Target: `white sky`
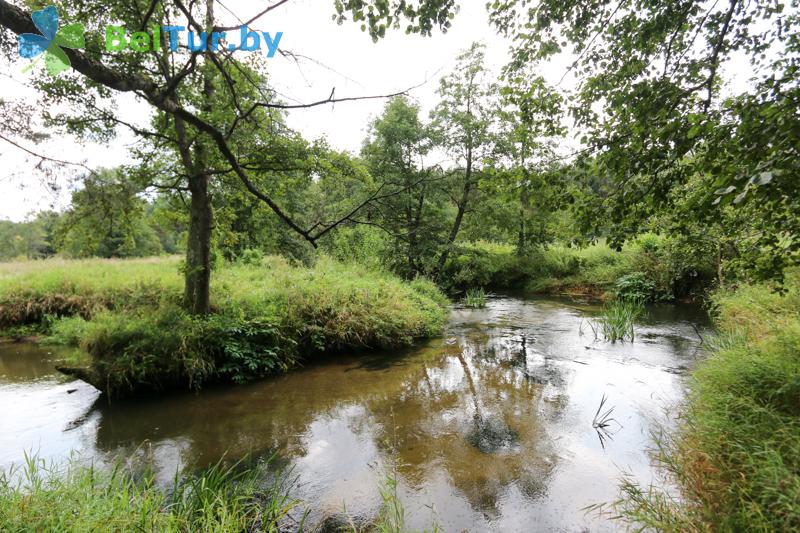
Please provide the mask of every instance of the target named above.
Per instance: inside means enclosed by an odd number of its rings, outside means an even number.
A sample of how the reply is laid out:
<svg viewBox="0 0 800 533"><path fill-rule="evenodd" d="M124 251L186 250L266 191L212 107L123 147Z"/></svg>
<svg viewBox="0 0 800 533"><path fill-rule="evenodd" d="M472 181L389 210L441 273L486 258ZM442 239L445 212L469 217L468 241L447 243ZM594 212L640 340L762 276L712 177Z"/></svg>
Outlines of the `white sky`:
<svg viewBox="0 0 800 533"><path fill-rule="evenodd" d="M333 0L293 0L264 17L252 27L259 30L284 33L279 47L309 57L317 62L305 61L299 66L292 61L276 55L270 62L271 83L280 94L301 102L310 102L326 98L335 86L337 97L388 94L423 84L409 93L421 104L424 115L435 105L439 78L448 73L457 55L476 40L487 44L486 57L488 67L497 74L506 61L509 44L496 34L489 24L483 1L464 1L450 31L429 37L405 34L402 29L388 32L386 37L376 44L350 20L340 27L332 19ZM53 207L62 208L68 203L69 195L67 187L55 194L31 172L37 160L0 140L0 219L22 220L32 212ZM365 136L368 122L382 110L385 100L370 100L342 103L289 112L288 123L310 140L324 136L336 148L357 152ZM134 139L127 131L122 133L110 146L82 145L69 138L30 147L49 156L76 162L85 162L89 167L112 166L127 161L126 144ZM8 74L0 75L0 95L10 99L30 95L22 69L28 64L21 61L12 65ZM126 96L120 99L119 114L128 121L146 122L148 107ZM225 0L224 4L245 21L265 7L265 1ZM542 74L552 83L557 83L568 67L567 57L548 64ZM218 5L217 14L224 17L225 11ZM744 64L734 69L746 71L748 65ZM568 77L561 87L573 84ZM75 174L72 167L66 174Z"/></svg>
<svg viewBox="0 0 800 533"><path fill-rule="evenodd" d="M334 11L332 0L293 0L269 14L252 27L264 31L284 33L279 48L304 55L319 63L304 60L299 66L292 61L276 55L270 62L271 83L280 94L302 102L310 102L326 98L335 86L337 97L394 93L421 84L425 84L409 93L421 103L425 116L437 101L435 93L439 78L446 74L458 54L476 40L487 44L487 65L497 73L505 62L507 46L490 27L483 2L465 2L447 34L436 33L432 38L405 34L402 29L388 32L386 37L376 44L350 20L339 27L331 18ZM37 160L0 140L0 219L22 220L33 211L67 205L69 194L65 186L59 195L42 184L32 171ZM290 111L288 124L309 139L326 137L333 147L357 152L365 135L368 122L382 110L385 100L368 100ZM127 132L123 132L111 146L81 145L71 139L26 146L52 157L84 163L91 167L112 166L127 160L125 145L133 139ZM0 94L10 99L29 95L25 75L20 72L28 63L21 61L11 66L9 74L0 77ZM265 2L228 0L223 3L245 20L263 9ZM135 103L132 98L124 98L120 105L120 113L128 119L141 120L147 112L147 105ZM224 19L225 11L218 6L217 15Z"/></svg>

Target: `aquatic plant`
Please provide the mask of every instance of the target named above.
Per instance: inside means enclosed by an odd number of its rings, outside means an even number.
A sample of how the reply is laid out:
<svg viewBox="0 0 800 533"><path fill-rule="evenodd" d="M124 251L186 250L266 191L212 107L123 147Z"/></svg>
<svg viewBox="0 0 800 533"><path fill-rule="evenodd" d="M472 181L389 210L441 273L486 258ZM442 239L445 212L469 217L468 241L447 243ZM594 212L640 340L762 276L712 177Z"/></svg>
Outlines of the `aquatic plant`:
<svg viewBox="0 0 800 533"><path fill-rule="evenodd" d="M487 301L487 295L483 288L472 288L468 289L462 301L465 306L471 308L485 308Z"/></svg>
<svg viewBox="0 0 800 533"><path fill-rule="evenodd" d="M613 434L622 426L617 420L611 416L615 408L614 406L604 410L604 407L608 397L604 393L592 421L592 426L597 433L602 448L605 449L605 443L609 440L613 440Z"/></svg>
<svg viewBox="0 0 800 533"><path fill-rule="evenodd" d="M595 339L601 338L612 342L628 340L633 342L635 338L635 331L634 327L636 320L640 318L644 311L644 307L640 300L615 300L604 305L602 310L598 317L586 322L592 331ZM579 332L583 335L583 321L579 326Z"/></svg>

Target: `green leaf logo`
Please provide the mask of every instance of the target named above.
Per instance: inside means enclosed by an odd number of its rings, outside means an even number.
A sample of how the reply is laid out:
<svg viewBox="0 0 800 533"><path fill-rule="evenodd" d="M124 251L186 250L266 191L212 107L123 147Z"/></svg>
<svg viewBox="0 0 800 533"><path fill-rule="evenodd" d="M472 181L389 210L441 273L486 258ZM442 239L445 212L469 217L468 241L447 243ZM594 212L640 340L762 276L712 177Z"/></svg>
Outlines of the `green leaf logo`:
<svg viewBox="0 0 800 533"><path fill-rule="evenodd" d="M31 16L33 23L42 34L24 33L19 36L19 52L21 57L30 58L37 58L44 57L46 68L51 75L55 76L72 66L63 48L78 49L85 48L84 28L82 24L71 24L59 29L59 16L56 7L51 5L41 10L33 12ZM25 69L30 70L35 62Z"/></svg>

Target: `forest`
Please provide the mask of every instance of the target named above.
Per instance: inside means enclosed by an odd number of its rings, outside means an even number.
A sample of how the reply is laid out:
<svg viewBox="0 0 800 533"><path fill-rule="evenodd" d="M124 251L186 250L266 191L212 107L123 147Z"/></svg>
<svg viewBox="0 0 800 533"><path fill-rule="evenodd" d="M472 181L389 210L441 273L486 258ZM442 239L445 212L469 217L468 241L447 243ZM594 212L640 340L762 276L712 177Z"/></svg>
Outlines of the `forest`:
<svg viewBox="0 0 800 533"><path fill-rule="evenodd" d="M0 94L0 146L28 154L37 164L14 169L46 184L68 177L74 182L67 207L32 212L25 220L0 219L0 406L14 411L25 386L43 397L60 387L86 405L59 424L97 435L77 442L60 427L52 437L77 456L0 446L0 529L11 531L413 531L633 530L638 531L791 531L800 529L800 65L800 7L796 2L667 0L606 2L491 0L484 7L490 29L510 43L505 64L490 61L485 42L465 42L458 56L436 77L436 102L423 106L412 89L384 95L342 95L301 103L278 90L265 55L215 47L108 51L105 27L152 29L179 23L203 36L268 24L272 11L296 9L286 0L230 8L218 0L62 1L50 3L0 0L0 62L18 71L25 34L49 40L25 82L41 106ZM460 24L458 0L336 0L324 4L336 32L363 33L365 47L398 33L432 39ZM290 113L379 99L383 108L365 126L359 151L345 150L290 127ZM43 141L60 136L111 145L123 131L136 140L127 147L131 162L96 169L68 155L45 152ZM150 114L133 124L117 110L122 98L135 98ZM12 425L26 443L47 440L49 429ZM610 465L607 472L579 459L587 447ZM565 479L600 488L570 495ZM58 33L58 14L84 31ZM559 82L547 73L557 60L568 58ZM336 451L320 468L311 464L327 445ZM46 369L13 377L34 359ZM585 503L553 519L571 498ZM621 456L639 458L620 471ZM575 428L589 427L591 446ZM54 28L42 21L57 9ZM33 405L21 418L44 412Z"/></svg>

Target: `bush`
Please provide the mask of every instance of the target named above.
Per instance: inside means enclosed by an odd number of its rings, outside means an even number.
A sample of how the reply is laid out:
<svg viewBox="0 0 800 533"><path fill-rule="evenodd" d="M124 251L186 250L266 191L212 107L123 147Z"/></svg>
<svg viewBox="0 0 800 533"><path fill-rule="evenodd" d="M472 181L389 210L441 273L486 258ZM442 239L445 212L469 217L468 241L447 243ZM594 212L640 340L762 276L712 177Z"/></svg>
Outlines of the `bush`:
<svg viewBox="0 0 800 533"><path fill-rule="evenodd" d="M520 262L513 246L480 241L475 243L463 244L455 248L440 277L445 287L450 290L462 289L476 286L499 288L512 288L521 284L525 276L520 269Z"/></svg>
<svg viewBox="0 0 800 533"><path fill-rule="evenodd" d="M245 265L256 266L260 265L264 259L264 253L259 249L249 248L244 250L241 254L238 259L241 263Z"/></svg>
<svg viewBox="0 0 800 533"><path fill-rule="evenodd" d="M711 250L695 250L681 238L669 238L653 234L646 234L625 245L621 251L614 251L602 242L583 248L556 245L534 248L519 256L513 246L479 241L460 245L447 264L442 276L444 287L453 290L479 286L493 289L526 288L531 292L589 294L597 296L631 293L650 301L670 300L699 293L710 285L716 274Z"/></svg>
<svg viewBox="0 0 800 533"><path fill-rule="evenodd" d="M624 300L630 300L642 302L651 301L657 299L656 285L652 280L648 279L644 273L640 272L635 272L623 276L618 279L615 284L615 292L618 298Z"/></svg>

